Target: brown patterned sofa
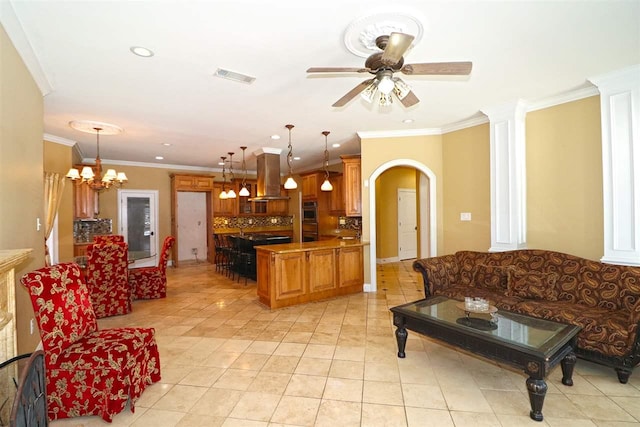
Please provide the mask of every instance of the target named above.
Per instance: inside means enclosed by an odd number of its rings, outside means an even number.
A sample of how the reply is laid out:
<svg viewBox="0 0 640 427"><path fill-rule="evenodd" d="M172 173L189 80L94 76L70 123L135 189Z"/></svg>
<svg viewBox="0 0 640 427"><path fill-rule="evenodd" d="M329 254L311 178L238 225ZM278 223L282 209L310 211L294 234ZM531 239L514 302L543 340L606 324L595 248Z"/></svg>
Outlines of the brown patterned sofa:
<svg viewBox="0 0 640 427"><path fill-rule="evenodd" d="M515 250L504 252L490 253L467 251L461 251L454 254L417 260L413 265L414 270L422 273L426 298L439 294L462 301L465 296L484 297L499 309L576 325L583 328L578 337L576 353L579 357L615 368L620 383L627 383L633 369L640 361L640 267L635 267L607 264L562 253L544 250Z"/></svg>

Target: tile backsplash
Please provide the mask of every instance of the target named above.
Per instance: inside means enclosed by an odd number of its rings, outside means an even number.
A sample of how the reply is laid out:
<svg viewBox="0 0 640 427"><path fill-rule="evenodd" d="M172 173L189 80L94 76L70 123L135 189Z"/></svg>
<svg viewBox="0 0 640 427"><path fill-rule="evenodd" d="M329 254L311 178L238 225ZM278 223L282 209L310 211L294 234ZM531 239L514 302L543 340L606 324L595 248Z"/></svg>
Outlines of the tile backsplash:
<svg viewBox="0 0 640 427"><path fill-rule="evenodd" d="M235 228L249 229L254 228L289 226L293 224L293 216L253 216L247 217L239 216L241 217L229 216L228 217L222 216L214 217L213 225L214 229Z"/></svg>
<svg viewBox="0 0 640 427"><path fill-rule="evenodd" d="M99 235L112 234L112 219L98 219L94 220L75 220L73 226L74 242L89 242L93 241L93 235Z"/></svg>
<svg viewBox="0 0 640 427"><path fill-rule="evenodd" d="M354 230L362 232L362 221L361 217L344 217L340 216L338 220L338 229Z"/></svg>

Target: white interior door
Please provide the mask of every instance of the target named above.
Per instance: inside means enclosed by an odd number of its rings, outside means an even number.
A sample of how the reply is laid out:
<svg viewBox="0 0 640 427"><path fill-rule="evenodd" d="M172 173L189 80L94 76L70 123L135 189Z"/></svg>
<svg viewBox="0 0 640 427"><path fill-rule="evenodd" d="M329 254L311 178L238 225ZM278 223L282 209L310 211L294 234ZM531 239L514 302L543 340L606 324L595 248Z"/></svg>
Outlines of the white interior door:
<svg viewBox="0 0 640 427"><path fill-rule="evenodd" d="M157 265L158 259L158 235L157 230L158 190L118 190L119 216L119 233L123 235L128 244L130 268Z"/></svg>
<svg viewBox="0 0 640 427"><path fill-rule="evenodd" d="M207 256L207 228L206 193L202 192L185 192L181 191L177 193L177 215L178 221L177 225L179 242L178 249L178 260L183 261L187 260L198 261L206 260Z"/></svg>
<svg viewBox="0 0 640 427"><path fill-rule="evenodd" d="M398 256L400 260L417 258L417 221L416 198L416 193L415 189L398 189Z"/></svg>

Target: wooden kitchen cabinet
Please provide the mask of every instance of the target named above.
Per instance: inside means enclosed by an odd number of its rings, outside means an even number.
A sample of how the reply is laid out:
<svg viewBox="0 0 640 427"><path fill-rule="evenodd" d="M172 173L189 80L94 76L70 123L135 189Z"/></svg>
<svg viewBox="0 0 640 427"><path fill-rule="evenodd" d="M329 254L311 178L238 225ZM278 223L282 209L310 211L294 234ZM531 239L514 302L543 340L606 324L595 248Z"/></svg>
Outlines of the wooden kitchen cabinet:
<svg viewBox="0 0 640 427"><path fill-rule="evenodd" d="M343 175L339 174L331 177L330 180L333 186L333 189L330 193L330 213L333 215L345 215L345 203L344 192Z"/></svg>
<svg viewBox="0 0 640 427"><path fill-rule="evenodd" d="M362 216L361 201L362 197L361 193L362 189L361 184L361 159L360 155L345 155L341 156L343 163L343 176L345 207L345 212L346 216Z"/></svg>
<svg viewBox="0 0 640 427"><path fill-rule="evenodd" d="M364 276L363 263L363 244L359 242L348 243L334 239L330 241L286 244L262 246L257 248L257 292L260 302L274 309L363 291Z"/></svg>
<svg viewBox="0 0 640 427"><path fill-rule="evenodd" d="M303 199L317 199L320 192L320 187L322 180L323 174L319 172L316 172L308 174L302 176L302 195Z"/></svg>
<svg viewBox="0 0 640 427"><path fill-rule="evenodd" d="M81 180L77 180L74 184L74 219L91 219L96 217L99 213L99 200L98 193L88 185L81 182Z"/></svg>
<svg viewBox="0 0 640 427"><path fill-rule="evenodd" d="M283 199L281 200L271 200L266 203L266 209L268 215L281 216L289 215L289 199ZM288 197L287 190L281 189L281 196Z"/></svg>
<svg viewBox="0 0 640 427"><path fill-rule="evenodd" d="M201 191L212 190L214 184L213 180L213 176L191 175L182 175L175 174L173 177L175 189L178 191Z"/></svg>
<svg viewBox="0 0 640 427"><path fill-rule="evenodd" d="M217 183L217 182L213 184L213 216L232 216L236 214L236 203L238 199L220 199L219 196L222 191L223 185L222 183ZM230 187L228 183L224 188L228 191Z"/></svg>

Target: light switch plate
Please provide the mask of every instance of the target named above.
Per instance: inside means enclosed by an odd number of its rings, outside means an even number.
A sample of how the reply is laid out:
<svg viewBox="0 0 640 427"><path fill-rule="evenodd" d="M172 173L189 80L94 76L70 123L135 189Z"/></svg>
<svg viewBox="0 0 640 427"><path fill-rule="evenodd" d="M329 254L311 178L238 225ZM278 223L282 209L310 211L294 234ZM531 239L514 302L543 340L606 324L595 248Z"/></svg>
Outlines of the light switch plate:
<svg viewBox="0 0 640 427"><path fill-rule="evenodd" d="M467 212L462 212L464 213L460 213L460 220L463 221L471 221L471 213Z"/></svg>

